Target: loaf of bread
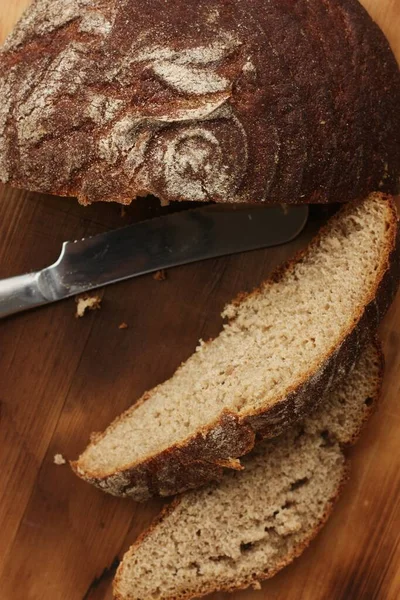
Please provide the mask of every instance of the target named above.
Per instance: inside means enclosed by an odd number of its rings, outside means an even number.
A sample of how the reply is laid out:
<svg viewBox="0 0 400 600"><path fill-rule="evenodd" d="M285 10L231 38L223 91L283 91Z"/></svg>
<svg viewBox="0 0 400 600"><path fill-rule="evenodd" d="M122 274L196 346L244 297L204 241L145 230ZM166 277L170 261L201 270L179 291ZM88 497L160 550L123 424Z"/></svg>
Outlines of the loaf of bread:
<svg viewBox="0 0 400 600"><path fill-rule="evenodd" d="M25 189L77 197L83 204L100 200L130 203L136 196L153 194L165 202L179 200L233 202L329 202L361 198L373 191L396 192L400 173L400 73L386 39L357 0L206 0L147 0L34 0L0 53L0 180Z"/></svg>
<svg viewBox="0 0 400 600"><path fill-rule="evenodd" d="M242 468L239 458L254 448L255 436L272 438L296 421L304 417L329 389L349 372L369 336L385 313L397 288L400 272L400 247L398 235L396 207L389 197L374 194L363 201L346 205L332 218L307 249L253 293L224 309L228 321L218 338L206 344L201 343L192 357L180 367L173 377L150 392L111 425L104 433L93 436L92 442L73 466L80 477L115 495L130 496L143 501L152 495L170 495L221 478L224 467L238 470Z"/></svg>
<svg viewBox="0 0 400 600"><path fill-rule="evenodd" d="M347 467L342 448L356 439L364 422L370 413L379 391L382 363L376 347L370 345L347 380L330 395L326 395L320 409L301 424L277 439L262 442L251 456L245 458L245 472L226 474L221 483L188 493L173 503L125 555L116 575L114 589L117 600L182 600L201 596L215 591L240 589L250 585L259 586L259 581L269 578L301 554L325 522L346 478Z"/></svg>

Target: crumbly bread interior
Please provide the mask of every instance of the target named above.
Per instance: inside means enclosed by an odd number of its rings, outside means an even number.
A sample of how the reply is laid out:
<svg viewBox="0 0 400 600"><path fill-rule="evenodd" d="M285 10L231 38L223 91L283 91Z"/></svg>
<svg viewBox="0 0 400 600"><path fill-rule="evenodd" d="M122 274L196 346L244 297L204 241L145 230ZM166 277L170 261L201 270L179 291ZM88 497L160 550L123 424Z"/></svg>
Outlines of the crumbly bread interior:
<svg viewBox="0 0 400 600"><path fill-rule="evenodd" d="M77 463L78 472L102 477L139 462L173 445L181 443L204 427L211 426L226 408L241 416L267 408L286 396L289 391L317 372L352 329L368 303L372 301L386 265L388 239L393 237L388 228L393 226L392 210L387 200L379 194L374 194L362 201L348 206L333 217L322 235L308 247L303 256L283 272L276 281L270 281L239 303L228 306L223 315L229 319L220 335L208 344L201 343L194 355L180 367L173 377L150 392L145 401L131 408L88 447Z"/></svg>
<svg viewBox="0 0 400 600"><path fill-rule="evenodd" d="M245 471L227 473L221 483L188 493L178 503L146 536L128 551L121 564L115 580L115 594L121 600L162 600L200 596L215 590L247 586L272 575L299 555L324 522L346 475L346 468L342 445L353 442L367 417L378 394L381 376L381 357L376 347L372 344L364 353L358 364L342 386L325 398L323 404L314 414L282 436L259 444L254 452L244 460Z"/></svg>

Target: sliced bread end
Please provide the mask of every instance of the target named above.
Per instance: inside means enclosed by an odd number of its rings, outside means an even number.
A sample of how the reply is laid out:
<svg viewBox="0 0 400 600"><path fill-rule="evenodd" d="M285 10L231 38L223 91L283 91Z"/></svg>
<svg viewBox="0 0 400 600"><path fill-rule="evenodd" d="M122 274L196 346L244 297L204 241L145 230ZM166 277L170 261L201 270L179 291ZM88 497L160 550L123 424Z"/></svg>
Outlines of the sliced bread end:
<svg viewBox="0 0 400 600"><path fill-rule="evenodd" d="M400 248L395 204L391 198L377 193L361 201L344 207L334 216L305 250L253 293L228 307L225 313L229 320L221 334L209 344L203 345L170 379L147 394L91 443L73 467L80 477L115 495L130 496L137 500L144 500L153 495L172 495L221 478L224 467L239 468L238 459L250 451L256 437L275 437L306 416L333 384L346 376L393 299L400 277Z"/></svg>
<svg viewBox="0 0 400 600"><path fill-rule="evenodd" d="M244 473L228 473L220 484L190 492L173 502L147 532L128 551L119 567L114 584L115 597L119 600L185 600L221 590L231 591L244 588L271 577L301 554L325 523L348 475L343 446L354 442L371 411L379 394L383 362L379 349L373 345L367 348L350 376L336 391L324 397L323 403L315 413L281 437L260 443L246 460Z"/></svg>

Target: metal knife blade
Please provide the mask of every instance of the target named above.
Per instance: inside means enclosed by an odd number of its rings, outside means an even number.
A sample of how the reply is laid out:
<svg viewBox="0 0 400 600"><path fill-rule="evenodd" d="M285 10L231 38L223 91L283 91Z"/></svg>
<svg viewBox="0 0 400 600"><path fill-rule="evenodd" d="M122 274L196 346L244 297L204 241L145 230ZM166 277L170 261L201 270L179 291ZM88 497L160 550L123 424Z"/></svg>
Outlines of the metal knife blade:
<svg viewBox="0 0 400 600"><path fill-rule="evenodd" d="M215 257L278 245L291 241L303 230L308 217L308 206L235 206L211 205L198 209L188 210L141 222L102 234L76 241L63 243L61 255L56 263L40 271L0 281L0 318L88 291L129 278L167 268Z"/></svg>

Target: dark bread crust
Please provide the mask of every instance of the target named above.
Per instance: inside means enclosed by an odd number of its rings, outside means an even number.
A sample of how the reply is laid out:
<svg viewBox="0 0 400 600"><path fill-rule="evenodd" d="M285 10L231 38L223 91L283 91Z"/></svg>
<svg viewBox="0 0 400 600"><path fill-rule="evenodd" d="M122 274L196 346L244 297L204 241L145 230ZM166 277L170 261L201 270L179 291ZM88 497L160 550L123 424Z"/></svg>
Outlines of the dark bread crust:
<svg viewBox="0 0 400 600"><path fill-rule="evenodd" d="M385 37L357 0L258 0L246 1L138 0L34 0L0 54L0 180L19 187L78 198L83 204L101 200L129 204L137 195L154 194L163 201L184 200L232 202L314 202L345 201L362 198L375 189L395 193L399 188L400 164L400 72Z"/></svg>
<svg viewBox="0 0 400 600"><path fill-rule="evenodd" d="M320 401L324 394L330 390L332 385L344 378L352 369L367 341L374 337L378 325L394 298L400 279L400 232L397 221L397 212L393 199L387 197L391 218L388 228L387 262L382 273L378 275L380 284L363 311L354 315L354 327L344 334L341 344L324 358L316 372L310 372L304 377L304 381L283 398L279 399L272 405L257 413L250 413L240 417L226 411L221 415L221 419L179 444L172 446L156 455L106 476L102 476L83 469L79 459L70 464L78 476L113 495L128 496L141 501L155 495L168 496L221 479L224 467L237 469L240 463L236 460L251 450L254 445L256 436L270 438L277 436L294 423L304 418ZM278 282L283 274L303 257L305 249L288 263L279 268L271 278ZM128 417L140 404L136 404L115 421ZM319 239L325 234L326 225L319 233L312 243L317 244ZM352 210L350 205L341 209L342 214ZM139 402L144 402L149 396L145 395Z"/></svg>
<svg viewBox="0 0 400 600"><path fill-rule="evenodd" d="M225 411L217 422L199 432L180 445L173 446L139 464L106 477L91 476L80 468L79 460L71 463L72 468L78 476L107 492L117 496L131 497L137 501L144 501L153 496L171 496L189 489L196 488L212 481L218 481L222 478L224 468L240 469L240 462L233 460L235 456L245 455L254 447L255 435L251 427L242 424L238 416ZM124 419L128 413L124 413L116 421Z"/></svg>
<svg viewBox="0 0 400 600"><path fill-rule="evenodd" d="M325 512L317 526L309 532L308 536L295 549L293 553L287 555L272 571L256 573L246 580L236 582L233 586L223 587L214 586L195 594L198 598L216 592L231 592L245 589L261 581L271 578L303 553L327 522L342 491L350 476L350 464L346 459L343 475L335 494L328 500ZM371 402L363 420L359 425L358 429L354 431L352 437L346 443L341 445L344 455L348 446L354 445L358 440L366 423L375 409L381 394L385 362L380 341L375 338L375 348L379 361L379 373L375 383L374 394L370 397ZM165 507L155 519L148 529L144 531L130 548L129 553L134 552L162 521L169 516L181 502L181 497L178 497ZM114 600L128 600L117 591L122 568L121 563L114 580ZM172 597L168 600L188 600L194 596L193 592Z"/></svg>

